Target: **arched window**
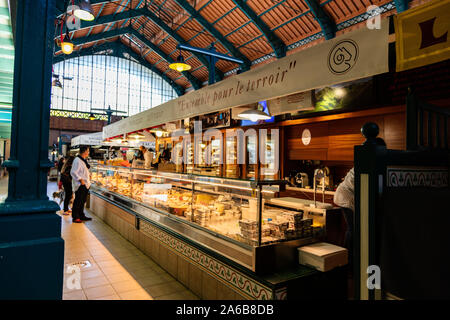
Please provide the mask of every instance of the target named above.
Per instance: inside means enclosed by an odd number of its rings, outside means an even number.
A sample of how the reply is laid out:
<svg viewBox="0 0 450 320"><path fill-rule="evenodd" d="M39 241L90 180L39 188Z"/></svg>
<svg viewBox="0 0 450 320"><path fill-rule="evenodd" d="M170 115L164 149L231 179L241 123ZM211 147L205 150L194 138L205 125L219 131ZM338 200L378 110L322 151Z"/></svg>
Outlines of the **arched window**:
<svg viewBox="0 0 450 320"><path fill-rule="evenodd" d="M101 55L89 55L70 59L54 64L54 74L58 75L63 88L52 87L51 109L85 112L90 112L92 108L101 109L107 109L109 105L114 110L123 111L127 114L119 114L128 116L138 113L178 97L174 89L158 75L134 61L113 56Z"/></svg>

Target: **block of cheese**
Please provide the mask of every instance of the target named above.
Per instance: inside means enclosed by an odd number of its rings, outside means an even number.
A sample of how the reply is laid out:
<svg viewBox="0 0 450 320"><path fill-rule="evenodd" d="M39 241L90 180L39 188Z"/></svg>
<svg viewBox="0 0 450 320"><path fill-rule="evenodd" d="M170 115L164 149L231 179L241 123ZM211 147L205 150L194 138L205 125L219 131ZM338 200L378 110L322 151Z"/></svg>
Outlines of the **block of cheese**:
<svg viewBox="0 0 450 320"><path fill-rule="evenodd" d="M300 264L312 267L320 271L325 272L333 269L333 268L345 265L348 263L348 249L328 243L320 242L309 245L303 246L298 248L299 254L299 262Z"/></svg>

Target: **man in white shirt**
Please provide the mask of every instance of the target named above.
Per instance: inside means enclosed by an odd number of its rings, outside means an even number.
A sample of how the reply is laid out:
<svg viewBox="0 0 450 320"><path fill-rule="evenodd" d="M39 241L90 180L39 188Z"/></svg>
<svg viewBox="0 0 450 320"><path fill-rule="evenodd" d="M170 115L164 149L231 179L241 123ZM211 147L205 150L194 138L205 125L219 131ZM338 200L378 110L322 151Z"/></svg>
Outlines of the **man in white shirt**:
<svg viewBox="0 0 450 320"><path fill-rule="evenodd" d="M89 155L89 147L85 146L81 146L79 154L73 162L72 167L70 173L72 177L72 186L75 193L75 197L72 210L72 219L74 223L80 223L84 221L92 220L92 218L85 216L84 211L84 206L86 202L88 193L89 193L90 183L89 165L86 160Z"/></svg>
<svg viewBox="0 0 450 320"><path fill-rule="evenodd" d="M141 151L144 157L145 165L145 169L150 169L153 159L153 154L147 149L143 146L141 144L140 148L140 152Z"/></svg>

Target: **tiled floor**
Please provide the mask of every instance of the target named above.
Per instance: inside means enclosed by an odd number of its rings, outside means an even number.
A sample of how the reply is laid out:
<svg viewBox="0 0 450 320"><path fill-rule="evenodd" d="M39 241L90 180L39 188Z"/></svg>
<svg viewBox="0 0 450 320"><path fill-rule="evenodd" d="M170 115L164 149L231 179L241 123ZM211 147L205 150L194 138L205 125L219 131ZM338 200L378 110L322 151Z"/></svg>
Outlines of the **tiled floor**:
<svg viewBox="0 0 450 320"><path fill-rule="evenodd" d="M66 266L72 263L88 260L92 266L85 268L81 268L81 289L70 289L64 284L64 299L112 300L116 299L129 300L186 300L199 299L194 294L161 268L153 261L101 220L88 213L94 220L81 224L72 224L70 216L62 216L62 236L65 241L65 262ZM65 274L65 281L70 280L71 274Z"/></svg>
<svg viewBox="0 0 450 320"><path fill-rule="evenodd" d="M62 236L65 241L65 271L64 278L63 299L68 300L182 300L198 299L198 297L162 269L153 261L102 221L93 215L88 214L94 220L79 224L73 224L70 216L62 216ZM87 260L92 265L85 268L80 268L79 276L68 273L68 266L74 263L82 262ZM48 184L48 194L51 195L57 188L56 183L52 182ZM5 180L1 179L0 186L2 193L6 193Z"/></svg>

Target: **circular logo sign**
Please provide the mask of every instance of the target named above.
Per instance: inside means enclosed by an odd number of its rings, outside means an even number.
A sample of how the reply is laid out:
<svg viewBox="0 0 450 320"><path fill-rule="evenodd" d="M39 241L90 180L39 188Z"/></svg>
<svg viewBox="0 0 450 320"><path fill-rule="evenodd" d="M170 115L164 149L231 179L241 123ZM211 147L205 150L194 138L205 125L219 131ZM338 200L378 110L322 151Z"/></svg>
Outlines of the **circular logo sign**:
<svg viewBox="0 0 450 320"><path fill-rule="evenodd" d="M344 74L354 67L357 61L359 52L359 49L356 43L352 40L346 39L348 40L343 40L337 43L330 52L328 56L328 66L331 72L335 74Z"/></svg>
<svg viewBox="0 0 450 320"><path fill-rule="evenodd" d="M311 141L311 133L309 129L304 129L302 133L302 141L304 145L309 145Z"/></svg>

